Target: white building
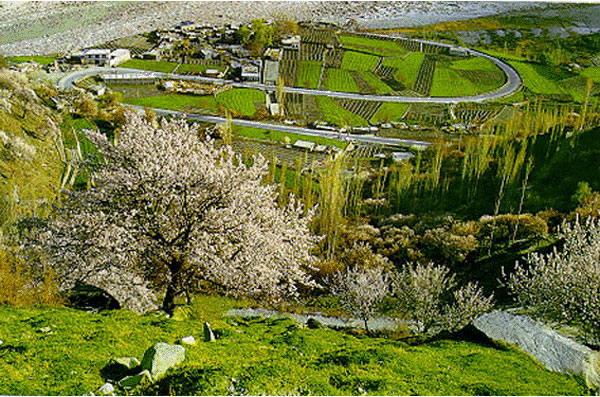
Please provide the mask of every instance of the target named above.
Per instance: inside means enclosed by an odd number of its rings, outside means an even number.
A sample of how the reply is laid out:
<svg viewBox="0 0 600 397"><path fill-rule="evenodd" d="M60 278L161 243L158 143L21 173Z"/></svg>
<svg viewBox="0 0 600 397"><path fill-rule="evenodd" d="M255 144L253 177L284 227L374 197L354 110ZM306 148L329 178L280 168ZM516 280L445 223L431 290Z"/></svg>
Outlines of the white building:
<svg viewBox="0 0 600 397"><path fill-rule="evenodd" d="M92 64L102 66L109 66L113 67L130 59L131 55L129 50L125 49L117 49L113 51L109 49L86 49L80 54L75 55L81 59L82 63L88 64Z"/></svg>

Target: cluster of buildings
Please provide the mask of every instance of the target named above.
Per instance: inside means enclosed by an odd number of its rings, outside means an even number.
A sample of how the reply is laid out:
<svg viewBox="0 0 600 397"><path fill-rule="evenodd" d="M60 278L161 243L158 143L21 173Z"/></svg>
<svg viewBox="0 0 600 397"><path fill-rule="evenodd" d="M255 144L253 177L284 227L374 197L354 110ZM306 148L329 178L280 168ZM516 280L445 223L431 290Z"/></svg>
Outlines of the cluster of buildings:
<svg viewBox="0 0 600 397"><path fill-rule="evenodd" d="M99 49L94 48L90 49L86 49L80 52L72 53L66 57L66 61L70 63L84 64L114 67L125 62L131 58L130 50L126 49Z"/></svg>

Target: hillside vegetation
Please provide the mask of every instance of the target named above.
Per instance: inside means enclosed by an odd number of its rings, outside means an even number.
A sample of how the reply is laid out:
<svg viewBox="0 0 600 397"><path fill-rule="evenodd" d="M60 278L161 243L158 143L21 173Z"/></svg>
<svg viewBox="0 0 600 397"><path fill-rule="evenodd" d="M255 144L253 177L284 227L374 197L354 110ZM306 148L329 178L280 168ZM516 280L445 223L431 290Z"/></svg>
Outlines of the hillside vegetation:
<svg viewBox="0 0 600 397"><path fill-rule="evenodd" d="M186 358L181 368L171 371L154 385L143 385L132 394L183 395L282 394L341 395L353 394L402 395L416 394L425 395L581 395L587 391L576 378L548 371L525 354L511 347L473 340L441 339L417 346L378 337L373 338L327 329L307 329L288 319L228 318L221 315L237 303L229 299L204 297L175 315L173 320L152 315L140 316L124 311L114 311L97 314L62 308L13 308L0 305L0 339L5 342L0 347L0 372L7 374L0 379L0 394L30 394L80 395L97 390L111 374L108 365L111 357L133 356L140 359L147 348L158 342L176 343L182 337L194 335L199 344L195 347L186 347ZM210 321L218 341L211 343L202 342L202 321Z"/></svg>

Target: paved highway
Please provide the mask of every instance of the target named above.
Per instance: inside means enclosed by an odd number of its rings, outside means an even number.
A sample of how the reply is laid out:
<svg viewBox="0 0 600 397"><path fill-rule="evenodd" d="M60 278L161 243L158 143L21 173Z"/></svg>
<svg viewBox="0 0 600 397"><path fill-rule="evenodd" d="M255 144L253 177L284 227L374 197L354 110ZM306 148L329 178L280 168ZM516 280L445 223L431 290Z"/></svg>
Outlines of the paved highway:
<svg viewBox="0 0 600 397"><path fill-rule="evenodd" d="M520 88L522 81L517 71L508 64L499 59L484 53L466 48L463 48L473 56L479 56L488 59L500 68L506 76L506 81L504 85L495 91L473 96L449 97L390 96L386 95L374 95L292 87L283 87L284 92L340 98L373 101L388 102L431 103L448 104L466 102L480 102L505 97L515 92ZM259 89L265 91L277 91L276 86L257 83L237 82L229 80L199 76L192 76L148 71L126 68L89 68L74 72L64 77L58 82L58 86L69 90L76 81L87 76L103 74L135 74L149 79L170 77L171 78L196 81L213 82L221 84L230 84L234 87ZM453 47L450 45L431 41L405 38L381 34L370 34L366 33L361 35L373 37L389 38L412 41L444 47Z"/></svg>
<svg viewBox="0 0 600 397"><path fill-rule="evenodd" d="M295 126L286 125L239 119L232 119L231 122L236 125L299 134L341 140L353 140L365 143L386 145L416 147L424 148L431 144L430 142L417 140L378 137L369 135L360 135L325 131ZM184 116L189 119L213 123L224 123L226 118L217 116L205 115L168 110L156 108L151 108L157 113L163 115L179 116L180 117ZM133 106L138 109L143 109L142 107Z"/></svg>
<svg viewBox="0 0 600 397"><path fill-rule="evenodd" d="M387 102L430 103L450 104L465 102L481 102L508 96L520 88L522 81L518 73L511 66L497 58L481 52L465 48L468 53L488 59L495 64L505 73L506 81L504 85L497 90L489 93L472 96L454 97L425 97L374 95L310 89L291 87L284 87L284 92L340 98ZM274 91L278 88L275 86L256 83L238 82L222 79L199 76L191 76L126 68L93 67L70 73L58 81L57 86L68 90L72 88L75 82L87 76L105 74L134 74L142 78L154 79L168 77L178 79L224 84L230 84L234 87L259 89L266 91ZM353 139L361 142L388 145L413 146L425 147L431 143L425 141L398 139L358 135L349 136L344 134L300 127L239 119L233 119L232 123L237 125L281 131L306 135L338 139ZM225 118L221 117L180 112L161 109L154 109L157 113L182 116L192 119L214 123L224 122ZM388 35L364 33L365 36L385 38L392 38L396 40L406 40L446 47L453 47L448 44L416 39L410 39Z"/></svg>

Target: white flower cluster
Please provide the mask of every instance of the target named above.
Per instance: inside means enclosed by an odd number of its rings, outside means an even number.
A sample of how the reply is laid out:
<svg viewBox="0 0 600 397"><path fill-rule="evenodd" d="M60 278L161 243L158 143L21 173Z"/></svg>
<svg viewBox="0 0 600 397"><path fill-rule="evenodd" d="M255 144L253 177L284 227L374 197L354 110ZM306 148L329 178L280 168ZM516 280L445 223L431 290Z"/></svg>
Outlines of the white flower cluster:
<svg viewBox="0 0 600 397"><path fill-rule="evenodd" d="M572 223L563 223L559 232L563 245L561 250L554 248L553 252L544 255L535 253L528 256L526 265L517 264L513 273L507 277L507 286L521 306L530 309L540 317L552 320L578 324L592 341L600 341L600 331L597 326L600 322L600 220L589 218L583 222L578 219Z"/></svg>
<svg viewBox="0 0 600 397"><path fill-rule="evenodd" d="M261 183L268 170L266 159L256 156L251 167L247 167L228 145L217 149L210 139L201 140L196 126L191 126L184 120L170 122L163 120L159 128L155 128L137 115L129 114L129 121L119 133L117 142L113 144L97 131L88 133L105 160L94 168L94 187L87 191L70 193L50 224L45 238L39 240L50 260L70 284L79 279L107 290L125 306L142 313L152 307L153 296L148 281L167 289L163 306L168 310L176 294L193 288L201 281L211 283L228 294L273 297L297 294L297 284L313 284L305 271L315 261L309 252L317 238L310 235L308 226L312 216L302 216L303 208L293 200L284 208L277 208L276 187Z"/></svg>

